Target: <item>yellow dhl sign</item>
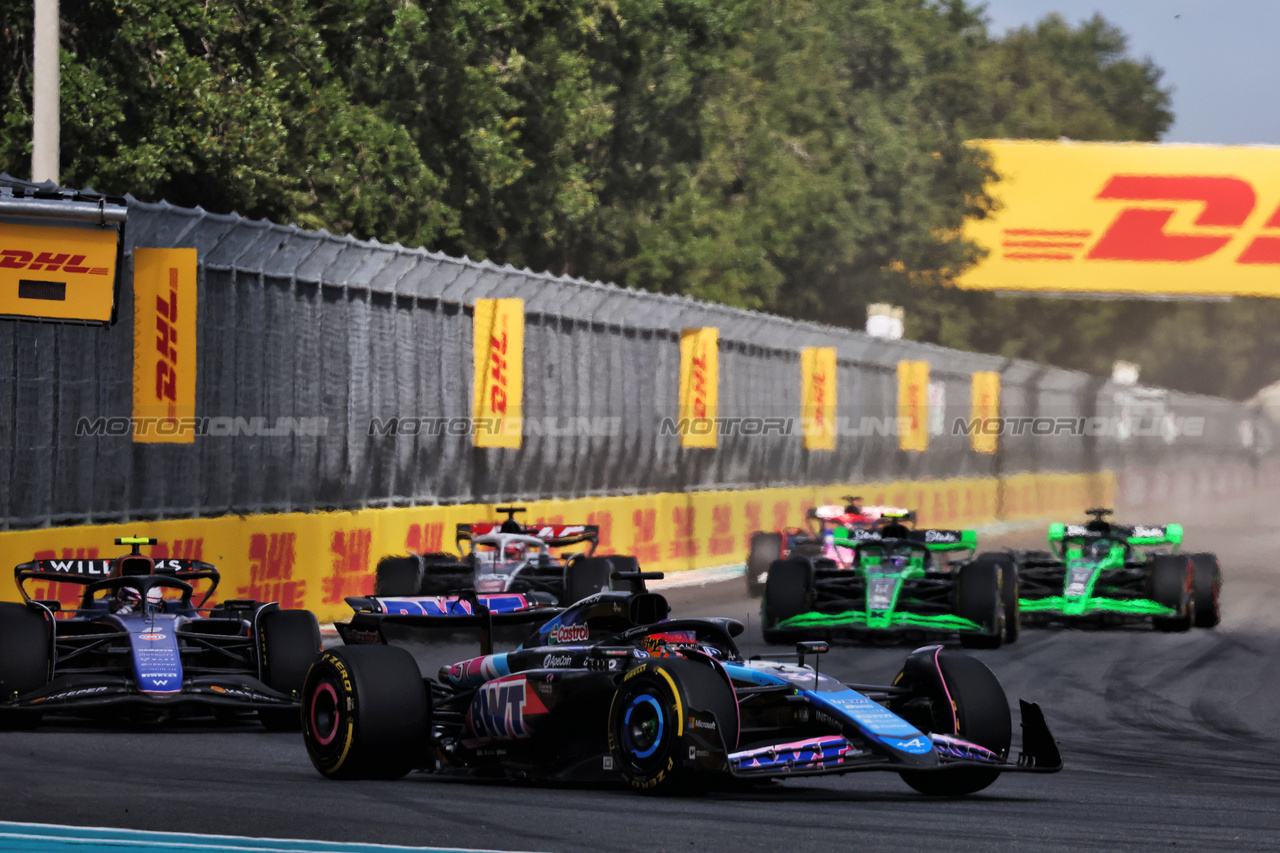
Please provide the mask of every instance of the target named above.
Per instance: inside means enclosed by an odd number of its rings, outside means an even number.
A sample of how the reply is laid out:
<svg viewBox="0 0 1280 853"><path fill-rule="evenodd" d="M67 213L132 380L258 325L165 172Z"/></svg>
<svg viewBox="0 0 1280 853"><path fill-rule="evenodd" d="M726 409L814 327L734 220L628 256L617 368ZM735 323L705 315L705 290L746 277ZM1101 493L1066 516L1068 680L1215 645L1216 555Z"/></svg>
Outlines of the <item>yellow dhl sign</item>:
<svg viewBox="0 0 1280 853"><path fill-rule="evenodd" d="M987 188L998 203L992 218L968 223L964 234L987 251L987 258L959 277L958 286L975 289L1156 295L1216 296L1229 295L1280 296L1280 148L1114 143L1091 143L990 140L979 143L990 155L1000 180Z"/></svg>
<svg viewBox="0 0 1280 853"><path fill-rule="evenodd" d="M0 315L60 320L107 322L111 320L114 306L118 232L113 228L52 226L0 223Z"/></svg>

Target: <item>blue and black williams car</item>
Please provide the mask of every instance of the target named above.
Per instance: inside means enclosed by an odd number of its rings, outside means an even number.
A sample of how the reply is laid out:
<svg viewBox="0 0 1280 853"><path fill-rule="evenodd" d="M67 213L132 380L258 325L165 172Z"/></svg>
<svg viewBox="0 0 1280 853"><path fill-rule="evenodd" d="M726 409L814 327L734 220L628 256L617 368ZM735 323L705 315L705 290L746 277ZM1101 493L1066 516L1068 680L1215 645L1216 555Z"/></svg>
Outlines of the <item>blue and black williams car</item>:
<svg viewBox="0 0 1280 853"><path fill-rule="evenodd" d="M0 602L0 727L30 727L51 713L134 718L148 720L197 715L235 716L240 712L254 712L269 729L298 728L299 692L305 675L322 648L316 616L306 610L282 610L278 604L231 599L206 608L221 578L215 566L193 559L154 559L141 553L141 547L157 544L153 538L116 538L116 544L131 546L130 553L110 559L41 559L19 564L14 573L23 602ZM57 583L82 587L75 607L67 610L59 599L33 599L25 586L35 580L39 589L50 590ZM198 601L193 601L197 585L205 585Z"/></svg>

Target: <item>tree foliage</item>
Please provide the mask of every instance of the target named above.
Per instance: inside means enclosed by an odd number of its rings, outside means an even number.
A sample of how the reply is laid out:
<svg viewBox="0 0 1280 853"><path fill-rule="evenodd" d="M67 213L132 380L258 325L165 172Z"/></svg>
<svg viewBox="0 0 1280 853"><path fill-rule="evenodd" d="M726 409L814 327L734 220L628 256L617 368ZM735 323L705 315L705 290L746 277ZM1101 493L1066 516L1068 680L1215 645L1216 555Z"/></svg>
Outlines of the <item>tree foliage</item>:
<svg viewBox="0 0 1280 853"><path fill-rule="evenodd" d="M1114 357L1137 358L1150 378L1242 392L1273 378L1280 351L1259 319L1267 309L1003 300L946 286L977 254L961 236L963 220L989 210L987 163L967 140L989 137L1157 140L1173 119L1157 65L1129 57L1125 36L1098 15L1074 27L1055 15L999 38L990 35L980 12L960 0L326 0L88 0L62 4L62 183L278 221L858 326L870 301L904 304L912 337L1105 372ZM31 0L0 0L0 169L25 177L30 159ZM1219 368L1203 381L1175 368L1183 354ZM1265 365L1251 367L1242 340L1267 340ZM1223 343L1222 328L1241 336Z"/></svg>

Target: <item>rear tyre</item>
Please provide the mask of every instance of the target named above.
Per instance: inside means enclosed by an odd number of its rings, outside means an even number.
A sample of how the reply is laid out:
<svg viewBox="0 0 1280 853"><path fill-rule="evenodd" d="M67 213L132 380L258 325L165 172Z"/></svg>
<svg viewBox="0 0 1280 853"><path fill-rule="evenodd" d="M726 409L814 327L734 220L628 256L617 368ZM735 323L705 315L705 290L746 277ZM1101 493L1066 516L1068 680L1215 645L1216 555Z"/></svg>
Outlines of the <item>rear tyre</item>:
<svg viewBox="0 0 1280 853"><path fill-rule="evenodd" d="M37 689L48 683L51 666L51 626L44 613L18 603L0 602L0 702L6 702L12 698ZM27 729L35 727L39 723L41 715L38 711L18 710L2 710L0 714L0 729Z"/></svg>
<svg viewBox="0 0 1280 853"><path fill-rule="evenodd" d="M794 556L786 560L775 560L769 567L762 608L764 628L763 635L766 642L773 644L789 643L801 635L798 630L773 627L785 620L813 610L813 563L807 558Z"/></svg>
<svg viewBox="0 0 1280 853"><path fill-rule="evenodd" d="M1194 620L1194 604L1191 595L1193 569L1191 560L1186 555L1158 555L1153 557L1149 580L1151 599L1178 612L1173 616L1153 617L1153 627L1160 632L1182 632L1190 629Z"/></svg>
<svg viewBox="0 0 1280 853"><path fill-rule="evenodd" d="M1194 625L1199 628L1214 628L1220 623L1220 612L1219 599L1221 584L1221 571L1216 555L1208 553L1189 554L1193 569L1193 577Z"/></svg>
<svg viewBox="0 0 1280 853"><path fill-rule="evenodd" d="M561 604L566 606L571 605L591 596L611 589L611 575L614 570L609 558L583 558L572 562L565 567L564 578L565 595Z"/></svg>
<svg viewBox="0 0 1280 853"><path fill-rule="evenodd" d="M303 686L302 727L308 755L320 774L332 779L392 779L402 777L425 759L429 741L431 707L426 686L411 653L393 645L346 646L325 651L312 667Z"/></svg>
<svg viewBox="0 0 1280 853"><path fill-rule="evenodd" d="M955 589L957 614L982 626L984 632L965 631L960 633L961 645L966 648L998 648L1004 639L1005 631L1005 607L1001 586L1003 567L995 561L980 559L961 567L957 575Z"/></svg>
<svg viewBox="0 0 1280 853"><path fill-rule="evenodd" d="M726 675L708 662L672 658L648 661L629 671L612 700L608 721L608 742L614 766L632 787L655 794L697 793L708 788L706 776L699 780L699 769L692 765L690 750L696 746L722 754L737 746L739 721L736 696ZM696 714L700 725L692 724Z"/></svg>
<svg viewBox="0 0 1280 853"><path fill-rule="evenodd" d="M322 642L317 620L312 612L304 610L273 610L263 614L259 622L259 649L264 684L299 700L308 671L322 650ZM273 731L297 731L301 721L298 708L259 709L259 718L267 729Z"/></svg>
<svg viewBox="0 0 1280 853"><path fill-rule="evenodd" d="M422 555L414 554L399 556L387 556L380 559L376 567L374 595L382 597L408 597L418 595L421 590L424 572Z"/></svg>
<svg viewBox="0 0 1280 853"><path fill-rule="evenodd" d="M758 532L752 535L749 553L744 574L748 593L752 597L760 597L764 593L769 566L773 560L782 558L782 535L775 533Z"/></svg>
<svg viewBox="0 0 1280 853"><path fill-rule="evenodd" d="M964 654L939 649L932 654L940 678L925 679L903 670L894 681L895 686L911 687L913 693L890 702L890 709L923 732L952 735L987 748L1002 756L1007 756L1012 738L1012 723L1007 698L997 678L983 663ZM957 796L973 793L989 786L999 777L999 770L971 767L933 771L901 771L900 775L909 786L924 794L938 796Z"/></svg>

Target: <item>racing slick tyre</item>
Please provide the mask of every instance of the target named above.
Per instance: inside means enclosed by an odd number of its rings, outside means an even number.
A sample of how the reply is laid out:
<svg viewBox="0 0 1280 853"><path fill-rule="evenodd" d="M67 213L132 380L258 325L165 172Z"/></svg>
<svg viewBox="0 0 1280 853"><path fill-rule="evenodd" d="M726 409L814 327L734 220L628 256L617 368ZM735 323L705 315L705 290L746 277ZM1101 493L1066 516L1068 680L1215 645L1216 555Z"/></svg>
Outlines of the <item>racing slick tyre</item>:
<svg viewBox="0 0 1280 853"><path fill-rule="evenodd" d="M781 621L813 611L813 563L807 557L793 556L785 560L776 560L770 565L766 582L762 608L763 618L763 637L769 644L784 644L793 641L801 635L799 631L773 628Z"/></svg>
<svg viewBox="0 0 1280 853"><path fill-rule="evenodd" d="M756 532L752 537L744 574L748 594L752 597L761 597L765 590L766 578L771 561L782 558L782 535L775 533Z"/></svg>
<svg viewBox="0 0 1280 853"><path fill-rule="evenodd" d="M1220 623L1220 612L1219 599L1221 584L1221 571L1216 555L1209 553L1189 554L1193 569L1194 626L1200 628L1213 628Z"/></svg>
<svg viewBox="0 0 1280 853"><path fill-rule="evenodd" d="M300 697L304 681L310 668L322 650L322 642L318 623L314 614L306 610L282 610L276 609L263 614L259 623L259 651L263 683L275 690L296 697ZM265 708L259 710L259 719L269 731L297 731L301 721L300 711L295 708Z"/></svg>
<svg viewBox="0 0 1280 853"><path fill-rule="evenodd" d="M980 559L961 567L955 580L956 614L983 626L983 632L965 631L960 632L961 645L966 648L998 648L1004 639L1006 616L1001 584L1004 568L994 561L984 561Z"/></svg>
<svg viewBox="0 0 1280 853"><path fill-rule="evenodd" d="M1007 756L1012 738L1012 723L1007 698L996 676L981 662L964 654L945 650L939 645L913 651L894 681L895 686L910 688L911 692L890 701L890 709L923 732L951 735L984 747L1003 757ZM938 771L901 771L900 776L912 788L927 795L952 796L969 794L986 788L998 778L1000 770L975 767L957 767Z"/></svg>
<svg viewBox="0 0 1280 853"><path fill-rule="evenodd" d="M413 656L401 647L380 645L338 647L325 651L311 668L303 687L302 724L306 749L315 768L330 779L392 779L404 776L426 759L431 721L431 707L428 691Z"/></svg>
<svg viewBox="0 0 1280 853"><path fill-rule="evenodd" d="M976 562L986 561L995 563L999 567L1001 595L1004 613L1004 622L1003 643L1013 643L1019 638L1021 622L1020 601L1020 586L1015 562L1012 556L1006 553L986 553L978 556Z"/></svg>
<svg viewBox="0 0 1280 853"><path fill-rule="evenodd" d="M423 556L415 554L398 556L387 556L380 559L376 567L374 595L382 597L405 597L418 595L422 586L423 574Z"/></svg>
<svg viewBox="0 0 1280 853"><path fill-rule="evenodd" d="M18 603L0 602L0 701L6 701L17 695L22 695L45 685L49 681L51 661L51 626L43 613ZM18 729L31 728L38 724L41 716L38 711L18 710L1 710L0 715L0 729Z"/></svg>
<svg viewBox="0 0 1280 853"><path fill-rule="evenodd" d="M614 568L609 558L585 558L573 561L565 567L564 578L565 593L562 605L571 605L600 592L610 590L612 582L611 577Z"/></svg>
<svg viewBox="0 0 1280 853"><path fill-rule="evenodd" d="M1177 615L1165 617L1153 617L1152 624L1156 630L1164 632L1180 632L1190 630L1194 621L1194 602L1191 595L1193 563L1186 555L1158 555L1153 557L1148 579L1151 599L1177 611Z"/></svg>
<svg viewBox="0 0 1280 853"><path fill-rule="evenodd" d="M699 793L709 788L708 767L699 772L698 757L723 756L738 745L739 719L737 700L731 682L720 668L709 660L667 658L648 660L627 672L611 703L608 720L608 743L614 767L633 788L656 794Z"/></svg>

